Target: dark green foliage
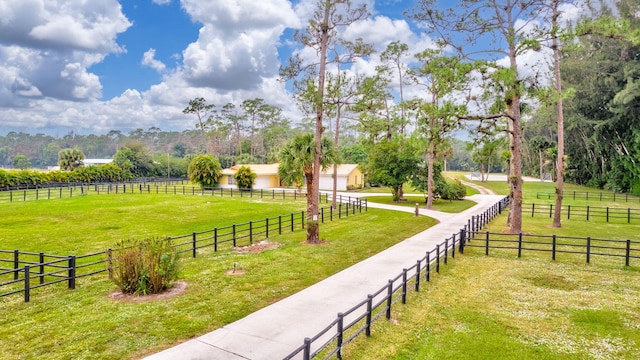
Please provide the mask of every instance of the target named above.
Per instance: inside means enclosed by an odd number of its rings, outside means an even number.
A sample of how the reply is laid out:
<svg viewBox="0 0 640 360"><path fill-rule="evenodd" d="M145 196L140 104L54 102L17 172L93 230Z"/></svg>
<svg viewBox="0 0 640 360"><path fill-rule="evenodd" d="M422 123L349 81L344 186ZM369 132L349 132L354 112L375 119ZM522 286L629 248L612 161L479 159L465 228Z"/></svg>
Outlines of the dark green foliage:
<svg viewBox="0 0 640 360"><path fill-rule="evenodd" d="M442 175L442 163L436 162L434 165L434 177L435 187L434 194L439 198L447 200L462 200L466 195L466 189L459 180L447 181ZM411 176L411 185L416 189L426 194L427 192L427 168L425 163L420 166L419 165Z"/></svg>
<svg viewBox="0 0 640 360"><path fill-rule="evenodd" d="M154 162L148 149L141 142L129 142L119 150L118 150L114 156L114 162L120 167L130 171L137 176L141 177L144 176L153 176L157 175L154 171Z"/></svg>
<svg viewBox="0 0 640 360"><path fill-rule="evenodd" d="M212 186L214 187L218 185L221 174L221 165L217 158L210 155L198 155L191 160L188 169L189 177L191 181L202 186Z"/></svg>
<svg viewBox="0 0 640 360"><path fill-rule="evenodd" d="M77 148L69 148L58 151L58 165L61 170L65 170L70 171L83 166L83 162L85 158L85 154Z"/></svg>
<svg viewBox="0 0 640 360"><path fill-rule="evenodd" d="M419 158L416 153L416 149L409 143L401 139L383 140L371 150L367 168L369 172L369 178L372 183L391 187L394 201L399 201L401 187L418 168Z"/></svg>
<svg viewBox="0 0 640 360"><path fill-rule="evenodd" d="M239 189L252 189L255 183L255 180L257 176L255 172L254 172L247 166L241 166L234 175L235 180L237 185Z"/></svg>
<svg viewBox="0 0 640 360"><path fill-rule="evenodd" d="M169 239L155 238L141 241L124 241L117 244L113 257L113 280L123 293L142 295L159 293L170 287L172 282L177 279L179 267L178 254L175 248Z"/></svg>
<svg viewBox="0 0 640 360"><path fill-rule="evenodd" d="M444 181L436 182L435 190L435 194L441 198L445 200L462 200L466 195L466 189L464 185L457 179L452 181Z"/></svg>
<svg viewBox="0 0 640 360"><path fill-rule="evenodd" d="M0 189L5 188L21 188L55 184L61 184L73 182L82 182L86 183L103 182L115 182L128 180L132 178L132 174L113 163L109 164L81 167L71 171L52 171L48 172L29 170L6 170L0 169Z"/></svg>

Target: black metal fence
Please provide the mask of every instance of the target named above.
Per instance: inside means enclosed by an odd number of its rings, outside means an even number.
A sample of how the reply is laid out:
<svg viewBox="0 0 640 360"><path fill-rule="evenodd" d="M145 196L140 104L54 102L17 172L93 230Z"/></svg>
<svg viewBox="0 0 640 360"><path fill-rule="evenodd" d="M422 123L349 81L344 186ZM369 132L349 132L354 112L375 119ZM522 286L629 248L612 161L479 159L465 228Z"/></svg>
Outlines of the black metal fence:
<svg viewBox="0 0 640 360"><path fill-rule="evenodd" d="M112 261L114 249L79 256L74 255L64 256L14 250L0 250L0 297L23 293L25 302L30 302L30 290L67 281L69 289L74 289L78 278L105 272L111 275L114 266ZM305 228L306 214L302 211L281 216L252 221L174 237L169 237L168 240L172 240L180 253L188 253L195 258L201 249L212 248L214 252L227 248L250 245L259 240L266 239L270 236ZM317 221L323 223L358 214L368 210L367 200L348 196L339 196L336 210L329 206L321 208Z"/></svg>
<svg viewBox="0 0 640 360"><path fill-rule="evenodd" d="M580 192L572 191L574 192L566 191L564 195L563 199L583 200L590 201L602 201L625 202L640 202L640 195L626 193L606 192ZM555 199L556 195L554 192L536 192L536 199Z"/></svg>
<svg viewBox="0 0 640 360"><path fill-rule="evenodd" d="M469 247L484 248L485 255L489 255L491 249L506 249L516 251L518 259L526 252L543 252L550 253L553 261L560 254L577 254L585 257L586 263L590 263L592 257L597 256L623 258L625 266L630 266L631 259L640 260L640 241L630 240L616 240L586 237L586 238L553 235L549 236L542 235L520 234L512 235L508 234L485 232L471 232L464 246Z"/></svg>
<svg viewBox="0 0 640 360"><path fill-rule="evenodd" d="M562 207L561 211L563 218L584 220L588 221L602 219L607 222L630 223L640 223L640 209L628 208L605 207L583 206L568 205ZM554 204L523 204L523 212L530 213L533 218L536 215L547 215L552 219L554 211Z"/></svg>
<svg viewBox="0 0 640 360"><path fill-rule="evenodd" d="M435 249L428 251L412 265L404 269L395 277L389 280L385 285L375 292L367 295L365 299L348 310L338 313L336 319L315 335L304 339L303 344L283 359L302 359L306 360L318 357L329 359L333 357L342 358L342 349L357 337L364 333L367 337L371 336L372 326L375 321L382 318L391 319L393 306L399 302L406 304L407 296L411 289L418 293L422 284L426 284L430 281L432 273L439 273L441 265L446 265L449 257L455 258L457 248L463 253L468 232L473 228L481 228L498 215L508 204L508 198L505 198L481 214L470 218L467 225L461 230L437 245Z"/></svg>
<svg viewBox="0 0 640 360"><path fill-rule="evenodd" d="M223 188L208 188L192 185L185 180L176 180L178 181L148 182L97 183L93 184L72 183L56 187L39 187L27 189L17 189L0 191L0 203L10 202L44 200L68 198L97 194L166 194L212 196L253 197L278 199L306 197L306 192L295 189L245 189ZM325 193L325 202L327 196Z"/></svg>

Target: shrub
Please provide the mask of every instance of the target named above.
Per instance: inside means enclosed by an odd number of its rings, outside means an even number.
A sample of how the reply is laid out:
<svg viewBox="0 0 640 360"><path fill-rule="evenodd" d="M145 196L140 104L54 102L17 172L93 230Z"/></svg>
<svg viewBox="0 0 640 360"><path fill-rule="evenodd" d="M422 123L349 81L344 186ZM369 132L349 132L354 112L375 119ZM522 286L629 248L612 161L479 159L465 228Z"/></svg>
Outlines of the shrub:
<svg viewBox="0 0 640 360"><path fill-rule="evenodd" d="M188 167L189 177L191 181L202 186L212 186L214 187L218 185L221 174L221 165L217 158L210 155L198 155L192 159Z"/></svg>
<svg viewBox="0 0 640 360"><path fill-rule="evenodd" d="M466 189L459 180L456 180L452 182L446 181L440 181L436 183L435 193L441 198L445 200L459 200L463 199L466 195Z"/></svg>
<svg viewBox="0 0 640 360"><path fill-rule="evenodd" d="M250 169L250 167L242 165L235 173L234 176L237 185L239 189L252 189L254 185L257 174Z"/></svg>
<svg viewBox="0 0 640 360"><path fill-rule="evenodd" d="M171 282L177 279L179 267L177 251L169 239L156 238L140 241L124 241L117 244L113 259L113 280L123 293L142 295L160 293L171 286Z"/></svg>

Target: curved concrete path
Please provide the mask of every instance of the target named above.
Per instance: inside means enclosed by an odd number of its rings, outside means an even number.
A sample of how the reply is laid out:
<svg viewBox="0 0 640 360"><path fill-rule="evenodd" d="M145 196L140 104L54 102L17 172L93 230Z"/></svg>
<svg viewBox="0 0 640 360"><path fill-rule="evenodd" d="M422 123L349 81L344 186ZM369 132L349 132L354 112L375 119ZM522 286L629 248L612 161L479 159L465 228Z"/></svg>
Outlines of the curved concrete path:
<svg viewBox="0 0 640 360"><path fill-rule="evenodd" d="M481 213L504 197L500 195L474 195L467 198L478 204L463 212L452 214L420 209L420 213L439 219L440 223L330 277L314 285L219 329L145 358L150 360L203 359L238 360L242 359L263 360L282 359L302 345L305 337L312 337L323 329L334 320L339 312L345 311L366 298L367 294L375 292L387 283L387 280L396 276L406 267L411 266L428 251L434 249L438 243L458 232L467 222L470 217ZM368 203L372 207L414 212L410 207L396 206ZM364 196L373 194L360 194Z"/></svg>

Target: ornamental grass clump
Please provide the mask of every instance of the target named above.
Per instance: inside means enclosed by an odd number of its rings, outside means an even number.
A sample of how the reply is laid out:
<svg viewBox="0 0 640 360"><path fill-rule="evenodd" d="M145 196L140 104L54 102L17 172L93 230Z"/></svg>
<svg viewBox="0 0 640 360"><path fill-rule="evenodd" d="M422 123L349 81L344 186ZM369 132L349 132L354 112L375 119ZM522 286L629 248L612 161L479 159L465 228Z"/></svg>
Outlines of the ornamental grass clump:
<svg viewBox="0 0 640 360"><path fill-rule="evenodd" d="M139 295L143 295L159 293L171 287L172 282L178 278L179 260L177 251L169 239L154 238L140 241L123 241L117 244L113 257L113 280L123 293Z"/></svg>

